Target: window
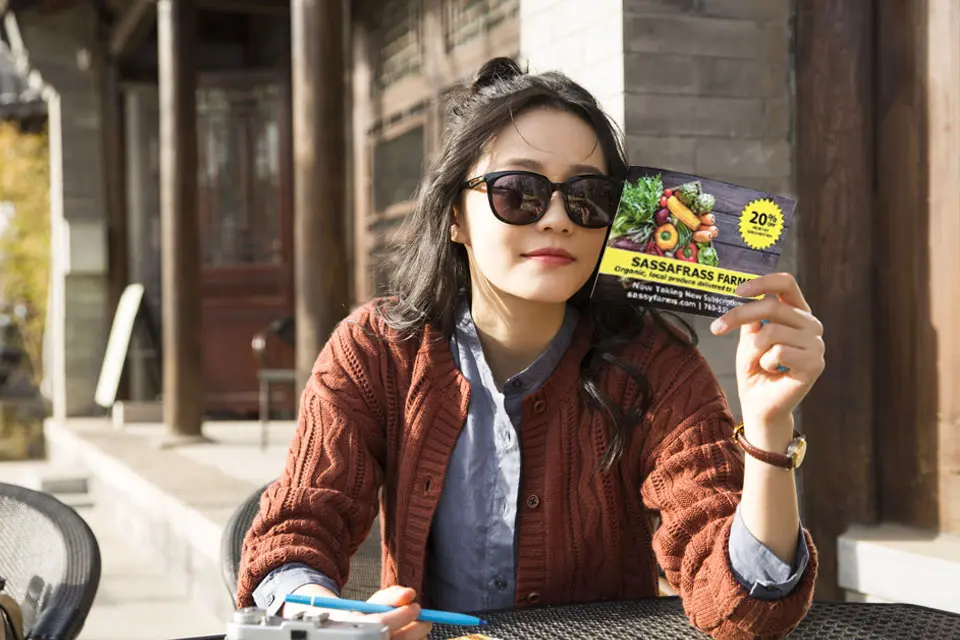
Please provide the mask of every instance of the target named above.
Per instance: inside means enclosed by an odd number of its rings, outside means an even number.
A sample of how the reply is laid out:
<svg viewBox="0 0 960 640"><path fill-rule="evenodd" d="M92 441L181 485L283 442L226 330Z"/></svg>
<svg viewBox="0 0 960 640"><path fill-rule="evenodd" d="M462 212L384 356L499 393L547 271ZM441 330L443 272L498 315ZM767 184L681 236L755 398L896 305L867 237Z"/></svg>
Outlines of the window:
<svg viewBox="0 0 960 640"><path fill-rule="evenodd" d="M447 52L468 43L492 30L502 23L511 20L517 19L519 12L519 0L443 0L443 29Z"/></svg>
<svg viewBox="0 0 960 640"><path fill-rule="evenodd" d="M373 159L373 174L375 178L373 185L374 209L380 213L392 205L408 201L414 197L422 175L425 151L424 126L419 125L408 131L390 139L378 141L374 146Z"/></svg>
<svg viewBox="0 0 960 640"><path fill-rule="evenodd" d="M205 266L226 266L282 262L279 226L279 135L277 119L279 87L274 84L265 83L246 86L206 87L198 89L198 205L201 224L202 259Z"/></svg>
<svg viewBox="0 0 960 640"><path fill-rule="evenodd" d="M422 0L393 0L377 10L376 46L377 56L377 83L381 88L389 86L406 77L420 74L423 61L422 32Z"/></svg>

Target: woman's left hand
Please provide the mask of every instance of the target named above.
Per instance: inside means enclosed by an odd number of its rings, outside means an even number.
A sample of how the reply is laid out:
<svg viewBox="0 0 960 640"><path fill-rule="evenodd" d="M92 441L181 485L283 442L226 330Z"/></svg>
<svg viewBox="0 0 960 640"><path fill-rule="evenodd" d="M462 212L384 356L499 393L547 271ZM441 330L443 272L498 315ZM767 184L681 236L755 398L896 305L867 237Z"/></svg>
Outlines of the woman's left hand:
<svg viewBox="0 0 960 640"><path fill-rule="evenodd" d="M741 331L736 364L741 409L745 423L751 425L792 424L792 413L824 370L824 343L822 338L823 326L812 313L794 277L786 272L758 277L741 285L737 291L740 296L754 297L766 294L765 298L736 307L714 321L710 330L717 335L723 335L739 327Z"/></svg>

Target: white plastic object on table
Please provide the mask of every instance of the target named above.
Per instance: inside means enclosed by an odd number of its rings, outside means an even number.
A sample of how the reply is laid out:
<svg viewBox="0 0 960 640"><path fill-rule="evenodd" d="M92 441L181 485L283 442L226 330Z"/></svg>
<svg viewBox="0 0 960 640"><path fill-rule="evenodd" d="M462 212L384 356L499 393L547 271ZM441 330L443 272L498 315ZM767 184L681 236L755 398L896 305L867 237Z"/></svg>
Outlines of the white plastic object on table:
<svg viewBox="0 0 960 640"><path fill-rule="evenodd" d="M276 616L267 616L265 610L253 607L235 611L228 625L224 640L389 640L390 632L387 626L375 621L343 621L331 620L327 612L305 615L301 614L289 619Z"/></svg>

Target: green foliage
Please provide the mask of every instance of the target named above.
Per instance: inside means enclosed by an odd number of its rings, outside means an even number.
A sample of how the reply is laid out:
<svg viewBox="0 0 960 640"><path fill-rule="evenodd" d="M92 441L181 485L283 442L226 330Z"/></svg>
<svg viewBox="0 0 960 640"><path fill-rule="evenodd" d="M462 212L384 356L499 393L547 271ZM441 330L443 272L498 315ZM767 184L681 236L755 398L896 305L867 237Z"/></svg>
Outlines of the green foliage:
<svg viewBox="0 0 960 640"><path fill-rule="evenodd" d="M0 122L0 202L13 204L12 215L0 230L0 299L8 312L12 305L23 304L28 311L27 321L20 328L34 370L38 378L42 375L42 340L45 319L50 265L50 207L49 198L50 184L47 134L28 134L7 123Z"/></svg>

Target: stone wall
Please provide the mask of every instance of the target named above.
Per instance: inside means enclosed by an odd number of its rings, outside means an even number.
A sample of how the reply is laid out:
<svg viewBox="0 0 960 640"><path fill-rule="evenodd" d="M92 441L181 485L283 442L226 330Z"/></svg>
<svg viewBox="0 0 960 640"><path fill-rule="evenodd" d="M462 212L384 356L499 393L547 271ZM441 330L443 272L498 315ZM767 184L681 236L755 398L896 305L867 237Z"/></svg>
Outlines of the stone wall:
<svg viewBox="0 0 960 640"><path fill-rule="evenodd" d="M581 0L520 0L520 54L534 74L556 69L564 72L595 95L609 115L622 130L625 118L624 21L623 0L594 0L588 3Z"/></svg>
<svg viewBox="0 0 960 640"><path fill-rule="evenodd" d="M107 295L105 226L106 207L102 155L100 92L95 49L96 15L93 7L81 4L70 9L40 16L25 11L16 15L30 67L42 76L48 94L51 158L52 274L46 345L46 388L52 397L55 416L86 415L98 411L93 399L110 324Z"/></svg>

